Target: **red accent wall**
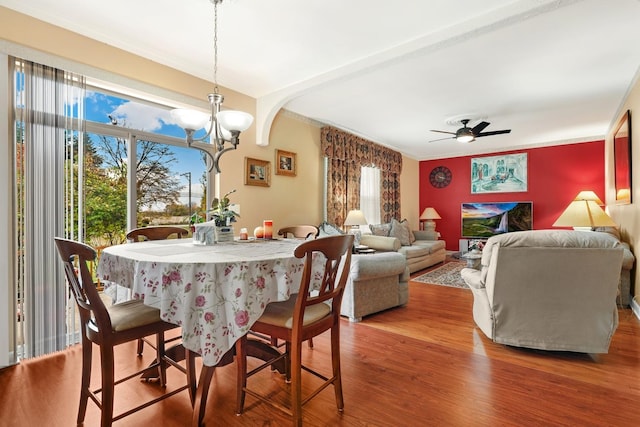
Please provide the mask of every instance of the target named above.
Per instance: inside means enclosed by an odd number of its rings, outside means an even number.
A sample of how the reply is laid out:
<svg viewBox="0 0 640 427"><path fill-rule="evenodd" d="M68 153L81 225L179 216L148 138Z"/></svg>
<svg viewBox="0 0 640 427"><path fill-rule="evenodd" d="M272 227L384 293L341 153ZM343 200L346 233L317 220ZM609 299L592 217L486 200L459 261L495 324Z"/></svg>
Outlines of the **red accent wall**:
<svg viewBox="0 0 640 427"><path fill-rule="evenodd" d="M492 202L529 201L533 202L533 229L549 229L573 198L582 190L593 190L603 201L605 198L604 141L599 141L496 153L425 161L421 161L419 166L420 192L420 215L427 206L434 207L443 219L436 221L436 230L441 233L441 238L446 241L447 250L458 250L461 237L461 204L471 202ZM528 192L471 194L470 179L471 158L524 152L528 153ZM445 166L452 171L452 182L445 188L434 188L429 181L429 174L435 166Z"/></svg>

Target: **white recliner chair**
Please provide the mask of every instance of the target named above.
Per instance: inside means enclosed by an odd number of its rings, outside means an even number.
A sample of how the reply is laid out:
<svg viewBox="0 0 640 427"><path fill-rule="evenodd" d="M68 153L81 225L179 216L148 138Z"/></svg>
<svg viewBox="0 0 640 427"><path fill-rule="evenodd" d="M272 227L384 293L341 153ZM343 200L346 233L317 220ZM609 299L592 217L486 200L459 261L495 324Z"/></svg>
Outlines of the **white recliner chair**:
<svg viewBox="0 0 640 427"><path fill-rule="evenodd" d="M566 230L537 230L509 233L489 238L483 250L480 270L467 268L462 270L461 275L474 294L473 316L476 323L486 336L495 342L513 346L547 350L593 353L607 353L611 339L618 325L618 316L616 299L624 251L619 241L606 233L583 232Z"/></svg>

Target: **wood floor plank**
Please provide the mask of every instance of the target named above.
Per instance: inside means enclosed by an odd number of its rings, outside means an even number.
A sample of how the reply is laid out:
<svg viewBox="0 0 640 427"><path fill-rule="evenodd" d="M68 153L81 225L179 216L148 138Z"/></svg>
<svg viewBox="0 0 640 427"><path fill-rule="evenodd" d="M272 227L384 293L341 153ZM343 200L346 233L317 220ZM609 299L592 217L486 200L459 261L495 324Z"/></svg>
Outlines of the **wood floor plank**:
<svg viewBox="0 0 640 427"><path fill-rule="evenodd" d="M640 323L629 309L620 309L620 324L607 355L594 355L526 350L491 343L474 325L471 312L472 296L468 290L411 282L409 305L367 317L360 324L343 321L341 342L345 408L343 413L337 412L332 389L325 390L304 407L304 423L308 426L397 426L417 425L450 426L640 426ZM0 371L0 426L71 426L75 424L80 380L80 347L76 346L58 354L27 361ZM288 416L249 397L243 416L235 416L235 363L216 370L211 389L205 421L207 426L280 426L290 424ZM154 425L171 427L189 425L190 407L186 392L115 423L122 426ZM116 389L117 410L125 409L139 400L161 392L156 385L134 382ZM329 373L329 336L323 335L314 340L314 350L304 349L305 362ZM150 360L152 351L146 351L143 360L135 357L135 343L117 347L117 370L132 370ZM282 390L277 398L285 402L287 386L279 374L264 372L251 378L263 390ZM90 402L85 426L99 426L99 410ZM169 369L169 388L178 386L183 379L175 369ZM315 379L305 376L305 391ZM94 364L100 362L94 351Z"/></svg>

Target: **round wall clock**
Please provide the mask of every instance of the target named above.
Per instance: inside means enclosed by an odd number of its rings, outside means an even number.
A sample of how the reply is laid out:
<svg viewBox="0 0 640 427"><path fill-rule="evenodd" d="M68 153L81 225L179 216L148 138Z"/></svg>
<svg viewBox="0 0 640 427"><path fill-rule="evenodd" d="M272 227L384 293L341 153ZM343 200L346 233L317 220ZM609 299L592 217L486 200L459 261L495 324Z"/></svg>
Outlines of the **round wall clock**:
<svg viewBox="0 0 640 427"><path fill-rule="evenodd" d="M452 174L450 170L446 167L442 166L436 166L431 172L429 178L431 185L437 188L441 188L446 187L450 183L452 178Z"/></svg>

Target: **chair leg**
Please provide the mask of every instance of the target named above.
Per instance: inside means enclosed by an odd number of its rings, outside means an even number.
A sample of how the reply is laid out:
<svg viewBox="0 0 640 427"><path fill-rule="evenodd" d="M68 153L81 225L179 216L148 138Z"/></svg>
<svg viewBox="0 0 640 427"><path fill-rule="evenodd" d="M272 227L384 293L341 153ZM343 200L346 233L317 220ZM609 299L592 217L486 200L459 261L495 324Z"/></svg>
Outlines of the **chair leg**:
<svg viewBox="0 0 640 427"><path fill-rule="evenodd" d="M112 345L103 345L100 346L101 354L101 367L102 399L101 422L101 427L109 427L112 425L114 397L114 383L115 379L114 366L114 350Z"/></svg>
<svg viewBox="0 0 640 427"><path fill-rule="evenodd" d="M237 376L237 392L236 415L239 415L243 413L245 398L245 391L247 380L247 352L246 354L247 337L244 336L237 340L235 348L236 350Z"/></svg>
<svg viewBox="0 0 640 427"><path fill-rule="evenodd" d="M187 375L187 379L189 386L189 395L192 407L195 401L197 380L196 379L196 370L195 363L196 353L192 351L185 348L185 358Z"/></svg>
<svg viewBox="0 0 640 427"><path fill-rule="evenodd" d="M142 339L138 339L137 344L137 354L138 356L142 356L144 345L144 340Z"/></svg>
<svg viewBox="0 0 640 427"><path fill-rule="evenodd" d="M286 343L285 341L285 356L284 360L285 364L285 382L290 384L292 380L291 375L292 370L291 363L291 343L287 341Z"/></svg>
<svg viewBox="0 0 640 427"><path fill-rule="evenodd" d="M156 334L156 359L159 364L160 384L162 387L166 386L166 375L167 363L165 359L165 351L164 332L160 332Z"/></svg>
<svg viewBox="0 0 640 427"><path fill-rule="evenodd" d="M313 349L314 346L313 342L313 338L310 338L308 341L308 348Z"/></svg>
<svg viewBox="0 0 640 427"><path fill-rule="evenodd" d="M77 424L82 424L85 418L88 400L90 392L90 385L92 365L92 348L93 344L84 336L82 338L82 368L81 391L77 420Z"/></svg>
<svg viewBox="0 0 640 427"><path fill-rule="evenodd" d="M291 407L293 419L293 425L297 427L302 427L302 411L301 402L302 398L301 385L301 342L295 342L291 344L287 343L291 351L289 352L291 379Z"/></svg>
<svg viewBox="0 0 640 427"><path fill-rule="evenodd" d="M340 337L339 322L331 328L331 349L333 373L335 379L333 383L337 407L338 411L342 412L344 408L344 404L342 386L341 377L340 354Z"/></svg>

